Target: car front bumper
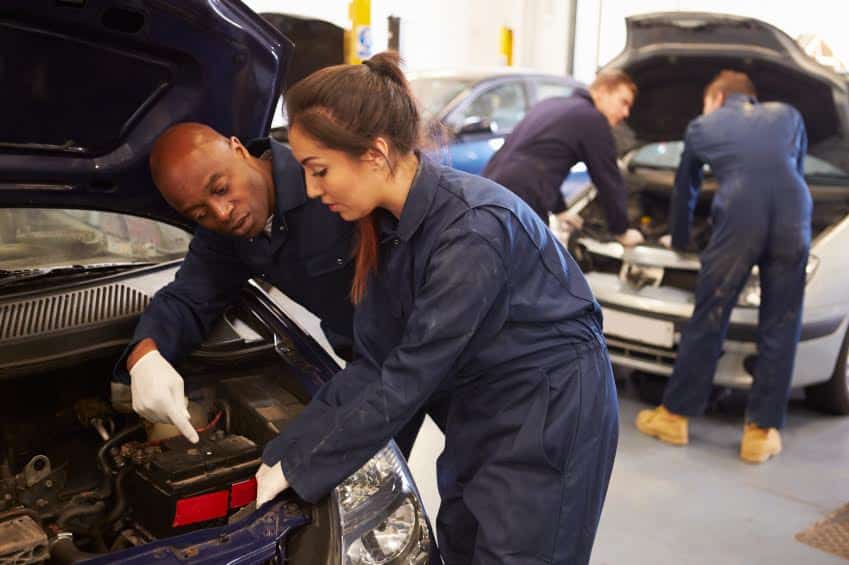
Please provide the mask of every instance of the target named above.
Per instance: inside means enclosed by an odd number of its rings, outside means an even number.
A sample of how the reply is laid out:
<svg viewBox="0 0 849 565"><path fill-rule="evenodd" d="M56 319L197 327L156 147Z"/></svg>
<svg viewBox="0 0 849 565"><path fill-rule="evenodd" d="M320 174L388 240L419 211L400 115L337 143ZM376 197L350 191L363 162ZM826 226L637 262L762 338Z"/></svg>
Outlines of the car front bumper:
<svg viewBox="0 0 849 565"><path fill-rule="evenodd" d="M621 280L616 275L605 273L587 273L587 278L605 316L604 330L612 362L621 366L667 376L672 374L681 335L693 312L693 293L670 287L646 287L638 289ZM829 380L847 327L847 318L831 309L805 308L800 341L796 357L793 386L803 386ZM752 383L757 351L758 329L758 309L737 307L733 310L728 331L714 380L717 385L748 389Z"/></svg>

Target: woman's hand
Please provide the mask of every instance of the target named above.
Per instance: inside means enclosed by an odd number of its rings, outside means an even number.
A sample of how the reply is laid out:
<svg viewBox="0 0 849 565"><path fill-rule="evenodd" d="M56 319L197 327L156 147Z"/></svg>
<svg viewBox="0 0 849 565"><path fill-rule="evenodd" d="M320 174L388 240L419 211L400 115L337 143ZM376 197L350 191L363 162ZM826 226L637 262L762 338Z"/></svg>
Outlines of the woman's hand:
<svg viewBox="0 0 849 565"><path fill-rule="evenodd" d="M270 467L263 463L255 475L257 483L257 492L256 507L258 508L267 502L271 501L279 494L288 488L289 484L282 470L281 462L278 461L276 464Z"/></svg>

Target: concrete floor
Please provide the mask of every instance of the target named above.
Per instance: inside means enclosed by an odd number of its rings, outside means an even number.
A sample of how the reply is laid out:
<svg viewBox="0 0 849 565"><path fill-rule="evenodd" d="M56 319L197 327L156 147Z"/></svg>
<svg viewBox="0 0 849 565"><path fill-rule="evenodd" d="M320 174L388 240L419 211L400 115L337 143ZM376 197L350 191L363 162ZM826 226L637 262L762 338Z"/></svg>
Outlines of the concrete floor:
<svg viewBox="0 0 849 565"><path fill-rule="evenodd" d="M742 425L739 398L732 397L724 413L712 412L709 416L691 421L689 447L671 447L639 434L632 425L637 411L648 405L638 400L632 384L620 389L620 441L615 467L591 562L595 565L688 563L693 564L799 564L812 565L844 562L839 558L795 541L794 535L849 501L849 418L828 417L807 410L800 401L792 400L784 435L784 452L776 459L758 467L744 464L736 457ZM435 483L435 459L442 449L443 439L437 427L428 421L414 448L410 464L430 515L435 519L439 501Z"/></svg>

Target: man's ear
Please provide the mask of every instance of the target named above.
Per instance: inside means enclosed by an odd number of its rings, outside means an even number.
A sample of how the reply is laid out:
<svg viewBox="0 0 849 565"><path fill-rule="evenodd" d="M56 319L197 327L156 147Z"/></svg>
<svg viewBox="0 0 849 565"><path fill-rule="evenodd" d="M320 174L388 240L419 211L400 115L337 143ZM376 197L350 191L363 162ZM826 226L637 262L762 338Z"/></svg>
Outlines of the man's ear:
<svg viewBox="0 0 849 565"><path fill-rule="evenodd" d="M716 96L717 102L717 107L721 107L723 106L726 99L726 93L723 91L719 91Z"/></svg>
<svg viewBox="0 0 849 565"><path fill-rule="evenodd" d="M237 153L240 156L244 158L249 156L249 152L247 150L237 137L231 136L228 140L231 149Z"/></svg>

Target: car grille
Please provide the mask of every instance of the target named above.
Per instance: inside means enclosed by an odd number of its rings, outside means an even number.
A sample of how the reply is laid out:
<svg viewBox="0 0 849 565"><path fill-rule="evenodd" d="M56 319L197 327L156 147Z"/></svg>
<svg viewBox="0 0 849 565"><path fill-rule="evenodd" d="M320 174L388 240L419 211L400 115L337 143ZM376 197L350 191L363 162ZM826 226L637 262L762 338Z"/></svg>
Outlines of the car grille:
<svg viewBox="0 0 849 565"><path fill-rule="evenodd" d="M661 281L661 286L671 287L692 292L696 291L695 290L698 278L698 271L683 269L664 268L663 273L663 277ZM582 252L587 254L590 262L580 265L585 272L600 272L619 275L622 269L623 263L621 260L589 252L584 249Z"/></svg>
<svg viewBox="0 0 849 565"><path fill-rule="evenodd" d="M23 338L36 335L87 326L122 318L141 314L150 300L147 295L131 287L121 284L111 284L5 304L0 307L0 340Z"/></svg>
<svg viewBox="0 0 849 565"><path fill-rule="evenodd" d="M667 268L664 272L664 276L662 280L662 285L689 291L694 292L696 287L698 276L698 271L677 269L671 269Z"/></svg>
<svg viewBox="0 0 849 565"><path fill-rule="evenodd" d="M659 365L664 365L673 368L677 354L676 349L668 349L656 347L622 339L606 336L608 350L611 354Z"/></svg>

